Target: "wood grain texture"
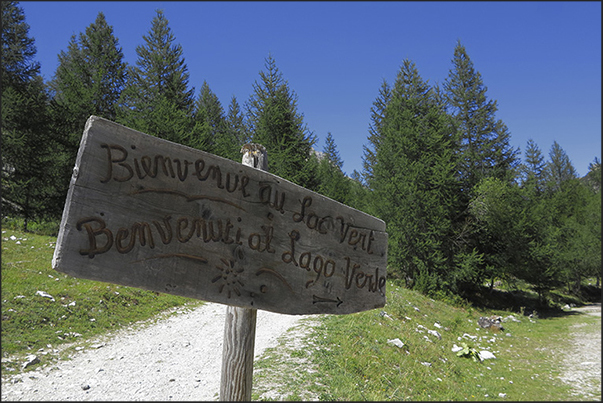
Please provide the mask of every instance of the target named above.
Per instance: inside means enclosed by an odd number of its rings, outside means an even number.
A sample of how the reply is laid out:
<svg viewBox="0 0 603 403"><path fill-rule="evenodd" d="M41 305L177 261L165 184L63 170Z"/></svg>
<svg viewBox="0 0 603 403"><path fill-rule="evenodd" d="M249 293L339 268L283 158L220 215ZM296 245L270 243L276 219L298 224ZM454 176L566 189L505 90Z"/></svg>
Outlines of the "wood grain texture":
<svg viewBox="0 0 603 403"><path fill-rule="evenodd" d="M257 310L232 306L227 306L224 330L220 391L220 401L251 401L256 324L257 318ZM267 154L264 146L257 144L245 144L242 148L242 164L266 171L267 167Z"/></svg>
<svg viewBox="0 0 603 403"><path fill-rule="evenodd" d="M387 235L383 221L289 182L272 174L207 153L144 134L93 115L86 124L66 202L53 262L56 270L78 277L136 287L236 306L290 314L346 314L384 306L387 251Z"/></svg>
<svg viewBox="0 0 603 403"><path fill-rule="evenodd" d="M257 310L232 306L228 306L226 313L221 373L220 396L220 401L251 401L255 337L257 316Z"/></svg>

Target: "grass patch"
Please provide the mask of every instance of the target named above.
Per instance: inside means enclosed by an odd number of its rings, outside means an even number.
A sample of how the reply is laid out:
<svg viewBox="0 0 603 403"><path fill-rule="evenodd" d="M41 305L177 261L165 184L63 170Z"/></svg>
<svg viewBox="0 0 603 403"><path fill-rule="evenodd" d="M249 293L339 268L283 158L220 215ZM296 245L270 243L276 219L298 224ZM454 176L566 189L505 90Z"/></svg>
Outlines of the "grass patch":
<svg viewBox="0 0 603 403"><path fill-rule="evenodd" d="M60 220L35 220L33 221L29 221L27 227L27 232L35 233L35 234L58 237L60 226ZM8 230L6 229L22 231L24 227L25 223L24 219L19 217L2 217L2 230Z"/></svg>
<svg viewBox="0 0 603 403"><path fill-rule="evenodd" d="M295 351L284 347L270 351L255 365L262 370L254 378L253 398L261 400L294 400L305 399L357 401L449 400L462 401L513 400L517 401L574 400L569 386L558 379L561 369L559 364L563 356L571 326L579 322L601 320L579 314L558 312L545 317L533 318L509 311L480 308L460 308L427 298L420 294L388 282L387 305L382 309L341 316L330 315L319 317L319 323ZM465 358L452 351L455 345L461 347L463 343L477 351L490 351L497 358L474 361L469 354ZM479 317L497 315L504 317L503 331L480 328L477 323ZM398 339L404 344L401 348L387 341ZM290 358L298 356L307 360L302 364Z"/></svg>
<svg viewBox="0 0 603 403"><path fill-rule="evenodd" d="M40 349L53 349L60 345L101 335L137 321L148 319L170 308L185 305L200 305L201 301L182 297L100 282L76 278L57 272L50 267L57 237L26 233L18 230L2 228L2 257L1 270L2 292L2 335L1 344L3 357L36 353ZM2 369L15 368L15 364L2 361ZM38 291L42 291L53 298L40 296ZM42 365L47 356L40 356Z"/></svg>

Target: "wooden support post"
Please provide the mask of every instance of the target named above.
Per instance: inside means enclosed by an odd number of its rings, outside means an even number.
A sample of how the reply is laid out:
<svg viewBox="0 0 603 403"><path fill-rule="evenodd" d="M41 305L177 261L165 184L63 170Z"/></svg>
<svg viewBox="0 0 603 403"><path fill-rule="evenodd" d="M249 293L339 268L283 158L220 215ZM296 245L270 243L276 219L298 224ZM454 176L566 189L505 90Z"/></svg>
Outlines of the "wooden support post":
<svg viewBox="0 0 603 403"><path fill-rule="evenodd" d="M254 351L257 310L232 306L227 306L224 332L221 374L220 401L250 401L252 388ZM258 144L245 144L241 150L243 154L242 163L262 170L267 171L267 158L265 148Z"/></svg>
<svg viewBox="0 0 603 403"><path fill-rule="evenodd" d="M220 401L250 401L252 388L253 366L255 337L257 310L231 306L227 306L224 333L222 363L221 372Z"/></svg>

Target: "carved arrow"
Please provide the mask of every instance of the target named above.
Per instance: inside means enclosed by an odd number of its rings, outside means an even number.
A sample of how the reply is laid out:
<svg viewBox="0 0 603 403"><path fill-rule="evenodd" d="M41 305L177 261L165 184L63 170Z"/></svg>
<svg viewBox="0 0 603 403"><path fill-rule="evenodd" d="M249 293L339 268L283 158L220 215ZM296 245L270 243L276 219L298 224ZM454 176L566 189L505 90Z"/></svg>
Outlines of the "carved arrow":
<svg viewBox="0 0 603 403"><path fill-rule="evenodd" d="M338 296L337 299L337 300L330 299L319 297L315 295L313 295L313 304L314 304L318 302L330 302L337 303L338 308L339 306L339 305L343 303L343 299L342 301Z"/></svg>

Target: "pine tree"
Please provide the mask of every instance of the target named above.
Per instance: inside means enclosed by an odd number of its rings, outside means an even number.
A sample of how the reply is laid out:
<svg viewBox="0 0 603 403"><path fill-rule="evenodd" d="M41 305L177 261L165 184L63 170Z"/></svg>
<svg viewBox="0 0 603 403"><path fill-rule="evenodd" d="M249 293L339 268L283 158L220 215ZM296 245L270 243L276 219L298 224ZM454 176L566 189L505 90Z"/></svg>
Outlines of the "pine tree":
<svg viewBox="0 0 603 403"><path fill-rule="evenodd" d="M444 83L445 96L459 133L460 163L458 169L465 194L470 197L472 189L485 177L494 177L508 181L514 179L518 150L513 149L510 145L510 134L505 124L500 120L496 120L497 102L486 98L487 87L483 83L480 73L474 69L473 63L469 57L464 46L459 41L454 49L453 67Z"/></svg>
<svg viewBox="0 0 603 403"><path fill-rule="evenodd" d="M212 153L217 154L216 149L216 143L219 137L224 130L224 111L218 98L210 89L208 83L204 81L198 98L195 103L193 120L195 124L189 144L194 147Z"/></svg>
<svg viewBox="0 0 603 403"><path fill-rule="evenodd" d="M53 153L54 143L51 134L47 113L48 95L39 72L40 64L34 60L36 50L33 38L29 37L29 26L25 21L23 10L16 2L2 2L1 3L2 13L2 61L1 65L2 91L2 216L18 216L24 219L23 229L27 231L30 221L45 218L56 218L62 209L62 204L57 201L55 164Z"/></svg>
<svg viewBox="0 0 603 403"><path fill-rule="evenodd" d="M34 38L29 37L29 26L25 21L25 17L22 9L17 1L3 1L2 6L2 74L1 78L2 89L27 85L31 78L39 74L40 70L40 63L34 60L37 51L34 42Z"/></svg>
<svg viewBox="0 0 603 403"><path fill-rule="evenodd" d="M196 148L227 158L234 160L240 160L240 150L242 145L238 140L235 133L224 115L224 111L218 98L211 90L206 81L204 81L197 101L195 105L194 121L195 125L192 131L190 144ZM234 99L235 104L230 107L239 108ZM238 119L240 116L233 115L232 119ZM231 113L241 113L236 111L228 111ZM239 123L235 120L234 124Z"/></svg>
<svg viewBox="0 0 603 403"><path fill-rule="evenodd" d="M85 33L80 33L78 38L72 36L68 46L68 52L61 51L59 55L59 65L55 73L51 86L55 94L55 102L76 120L76 127L71 129L81 132L87 119L91 115L96 115L115 121L117 114L118 101L126 83L126 64L123 60L124 56L118 40L114 35L113 28L107 22L103 13L100 11L95 21L86 28Z"/></svg>
<svg viewBox="0 0 603 403"><path fill-rule="evenodd" d="M405 60L398 74L383 116L378 140L374 138L375 150L375 160L371 185L374 200L373 210L376 215L386 221L389 235L388 265L394 276L404 278L410 285L426 293L432 293L444 285L451 264L448 243L451 227L451 214L456 192L454 173L453 133L445 113L433 98L433 92L429 86L420 76L413 62Z"/></svg>
<svg viewBox="0 0 603 403"><path fill-rule="evenodd" d="M331 133L328 132L323 150L322 156L319 160L317 176L319 182L317 191L322 194L330 198L345 204L349 204L351 200L350 189L350 179L346 177L343 171L343 162L341 159L334 140Z"/></svg>
<svg viewBox="0 0 603 403"><path fill-rule="evenodd" d="M539 193L543 191L543 185L546 163L541 151L533 140L528 139L525 155L525 163L521 165L522 176L523 180L523 186L531 187L535 189L535 191Z"/></svg>
<svg viewBox="0 0 603 403"><path fill-rule="evenodd" d="M383 80L379 93L371 108L371 122L369 126L368 146L363 146L363 166L362 179L361 183L369 185L373 177L373 167L376 162L375 150L379 147L379 141L381 137L381 132L384 116L385 109L391 97L391 89L385 80Z"/></svg>
<svg viewBox="0 0 603 403"><path fill-rule="evenodd" d="M121 101L122 105L118 114L118 121L131 128L175 142L186 143L195 139L190 139L190 132L193 126L192 117L194 102L194 88L188 88L189 73L183 54L182 46L174 43L176 39L168 25L168 21L162 10L157 10L148 35L142 35L146 45L137 45L136 52L138 57L136 65L128 69L128 82L122 94Z"/></svg>
<svg viewBox="0 0 603 403"><path fill-rule="evenodd" d="M588 168L589 170L587 174L583 179L584 183L589 187L596 193L599 193L601 188L601 164L599 158L595 157L593 161L589 164Z"/></svg>
<svg viewBox="0 0 603 403"><path fill-rule="evenodd" d="M229 105L227 115L225 120L226 124L227 137L233 138L238 148L232 158L236 160L240 159L240 147L245 144L249 143L251 141L249 131L246 124L244 114L235 96L233 96Z"/></svg>
<svg viewBox="0 0 603 403"><path fill-rule="evenodd" d="M277 67L274 59L270 55L265 62L266 71L260 71L260 82L256 81L253 86L254 92L251 96L246 106L248 120L252 136L252 141L263 145L267 149L270 172L307 188L316 189L315 171L317 164L316 158L311 155L312 147L316 140L303 121L303 115L297 112L297 95L293 92Z"/></svg>
<svg viewBox="0 0 603 403"><path fill-rule="evenodd" d="M577 178L577 173L566 153L558 143L555 140L549 153L549 162L546 164L545 173L548 189L553 192L559 190L562 183L568 180Z"/></svg>
<svg viewBox="0 0 603 403"><path fill-rule="evenodd" d="M69 41L67 51L61 51L58 57L59 65L50 84L53 94L51 107L54 131L60 141L62 151L65 155L65 164L63 168L63 188L66 192L86 121L92 115L100 116L115 121L117 117L118 102L127 80L126 70L127 66L123 60L124 56L118 40L114 35L113 29L107 22L103 13L99 12L95 21L86 28L85 32L72 36Z"/></svg>
<svg viewBox="0 0 603 403"><path fill-rule="evenodd" d="M475 250L480 252L481 261L477 268L476 283L481 284L485 278L490 280L490 288L492 288L496 279L509 279L513 276L524 279L528 270L533 270L536 266L526 269L525 265L530 238L528 238L528 218L525 213L529 206L534 200L524 195L528 193L528 188L520 188L517 184L506 182L494 177L483 179L476 187L474 197L469 206L474 229Z"/></svg>

